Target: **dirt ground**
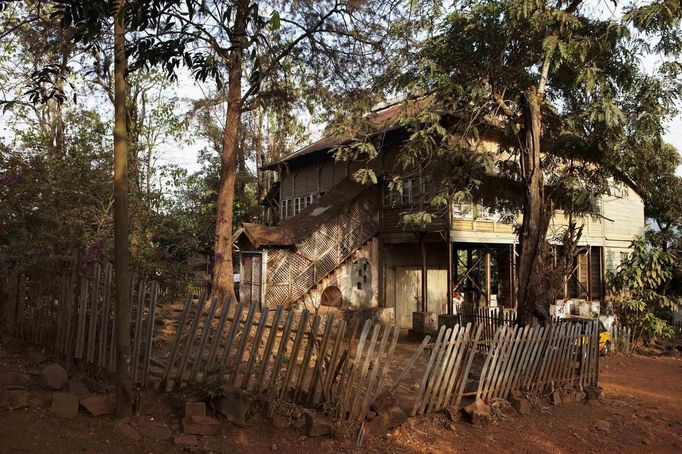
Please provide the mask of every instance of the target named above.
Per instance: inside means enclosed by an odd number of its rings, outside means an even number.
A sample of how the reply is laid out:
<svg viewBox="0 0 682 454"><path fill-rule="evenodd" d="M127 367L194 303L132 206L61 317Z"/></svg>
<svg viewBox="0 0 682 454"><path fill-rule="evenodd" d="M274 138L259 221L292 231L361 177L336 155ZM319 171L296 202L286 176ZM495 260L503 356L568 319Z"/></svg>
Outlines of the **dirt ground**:
<svg viewBox="0 0 682 454"><path fill-rule="evenodd" d="M382 437L367 435L361 448L350 438L307 438L301 429L275 429L262 415L251 418L247 429L224 423L220 437L203 437L194 452L248 453L255 452L385 452L406 453L515 452L550 453L602 452L637 453L643 452L682 453L682 360L670 357L616 356L601 360L601 382L605 395L602 400L534 408L532 415L500 417L487 427L476 427L461 421L452 423L442 414L413 418L399 428ZM31 396L28 408L12 410L1 403L7 392L0 387L0 453L174 453L187 451L173 443L173 435L180 433L180 404L167 395L148 393L143 396L142 415L131 420L116 420L108 416L90 417L82 411L76 419L61 419L51 414L49 408L51 393L39 387L35 357L0 343L0 374L20 374Z"/></svg>

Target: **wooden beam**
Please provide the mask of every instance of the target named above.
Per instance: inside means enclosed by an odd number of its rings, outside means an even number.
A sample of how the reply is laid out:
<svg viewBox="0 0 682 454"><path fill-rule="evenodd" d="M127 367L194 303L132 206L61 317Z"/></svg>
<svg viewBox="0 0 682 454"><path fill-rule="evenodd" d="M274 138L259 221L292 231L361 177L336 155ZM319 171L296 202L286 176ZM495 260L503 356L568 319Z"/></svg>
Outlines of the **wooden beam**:
<svg viewBox="0 0 682 454"><path fill-rule="evenodd" d="M452 243L448 237L447 242L447 253L448 257L447 276L447 312L449 315L453 314L453 278L452 274L453 262L453 248Z"/></svg>
<svg viewBox="0 0 682 454"><path fill-rule="evenodd" d="M428 307L427 302L428 292L427 275L426 252L424 238L424 234L420 234L421 261L421 280L422 302L422 312L426 312Z"/></svg>
<svg viewBox="0 0 682 454"><path fill-rule="evenodd" d="M485 281L486 301L488 306L490 306L491 300L491 288L492 290L491 281L491 254L489 250L486 250L485 255Z"/></svg>

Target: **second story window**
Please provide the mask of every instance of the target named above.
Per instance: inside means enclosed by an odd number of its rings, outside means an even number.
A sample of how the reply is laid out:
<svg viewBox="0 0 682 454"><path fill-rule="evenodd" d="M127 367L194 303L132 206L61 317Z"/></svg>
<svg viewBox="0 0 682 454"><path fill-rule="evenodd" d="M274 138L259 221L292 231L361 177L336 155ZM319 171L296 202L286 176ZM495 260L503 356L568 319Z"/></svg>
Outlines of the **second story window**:
<svg viewBox="0 0 682 454"><path fill-rule="evenodd" d="M421 197L424 193L424 183L420 176L402 179L402 192L395 188L391 190L387 184L384 188L384 206L389 207L409 205L415 204L419 202Z"/></svg>
<svg viewBox="0 0 682 454"><path fill-rule="evenodd" d="M311 194L303 196L283 200L281 207L281 219L286 219L290 217L294 216L300 213L303 209L312 204L314 198L315 197Z"/></svg>

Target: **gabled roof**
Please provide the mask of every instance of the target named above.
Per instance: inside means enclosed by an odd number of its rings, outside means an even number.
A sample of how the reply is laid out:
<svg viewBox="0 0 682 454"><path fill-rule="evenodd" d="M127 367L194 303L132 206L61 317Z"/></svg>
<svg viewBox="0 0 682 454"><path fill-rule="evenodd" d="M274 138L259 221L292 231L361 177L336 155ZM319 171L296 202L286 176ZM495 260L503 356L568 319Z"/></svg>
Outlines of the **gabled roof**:
<svg viewBox="0 0 682 454"><path fill-rule="evenodd" d="M243 234L256 249L266 246L292 246L300 242L333 216L340 212L343 208L351 204L362 192L371 188L349 179L345 179L296 215L283 221L278 226L268 226L250 223L244 223L234 236L232 241L237 241Z"/></svg>
<svg viewBox="0 0 682 454"><path fill-rule="evenodd" d="M380 108L372 111L363 117L366 120L376 129L375 133L381 133L399 129L401 126L401 121L433 102L433 98L429 96L425 96L414 99L411 102L403 100ZM358 131L352 131L342 136L334 137L325 137L303 148L296 151L283 159L266 164L261 168L267 170L274 170L280 165L304 156L331 150L338 146L347 144L351 142L357 137Z"/></svg>

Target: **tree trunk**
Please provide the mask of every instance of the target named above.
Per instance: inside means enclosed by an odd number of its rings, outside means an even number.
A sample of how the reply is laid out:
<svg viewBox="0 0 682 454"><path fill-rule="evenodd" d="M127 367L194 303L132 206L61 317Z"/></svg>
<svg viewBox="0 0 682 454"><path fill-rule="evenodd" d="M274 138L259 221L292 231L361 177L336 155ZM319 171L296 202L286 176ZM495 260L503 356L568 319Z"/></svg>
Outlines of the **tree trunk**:
<svg viewBox="0 0 682 454"><path fill-rule="evenodd" d="M128 239L129 222L128 203L128 146L126 110L126 80L127 62L125 52L125 42L123 16L118 14L123 6L124 0L116 0L114 4L114 44L115 62L114 73L115 111L114 144L114 245L115 258L114 263L116 285L116 405L116 416L123 417L132 415L133 396L130 375L130 312L128 264L129 260Z"/></svg>
<svg viewBox="0 0 682 454"><path fill-rule="evenodd" d="M544 325L549 319L549 301L542 282L545 263L545 247L549 215L546 208L544 197L544 181L541 158L541 122L540 97L535 89L529 89L522 99L521 108L523 115L524 127L520 133L521 150L520 161L522 176L525 185L523 219L519 234L520 247L518 273L518 320L521 325L529 325L535 320Z"/></svg>
<svg viewBox="0 0 682 454"><path fill-rule="evenodd" d="M232 49L229 62L228 105L225 126L223 136L223 149L221 157L220 185L217 204L215 241L214 246L214 261L212 275L212 298L234 297L232 247L232 240L233 206L235 190L239 133L241 122L241 88L243 51L248 14L249 0L239 0L236 5L236 14L233 35Z"/></svg>

